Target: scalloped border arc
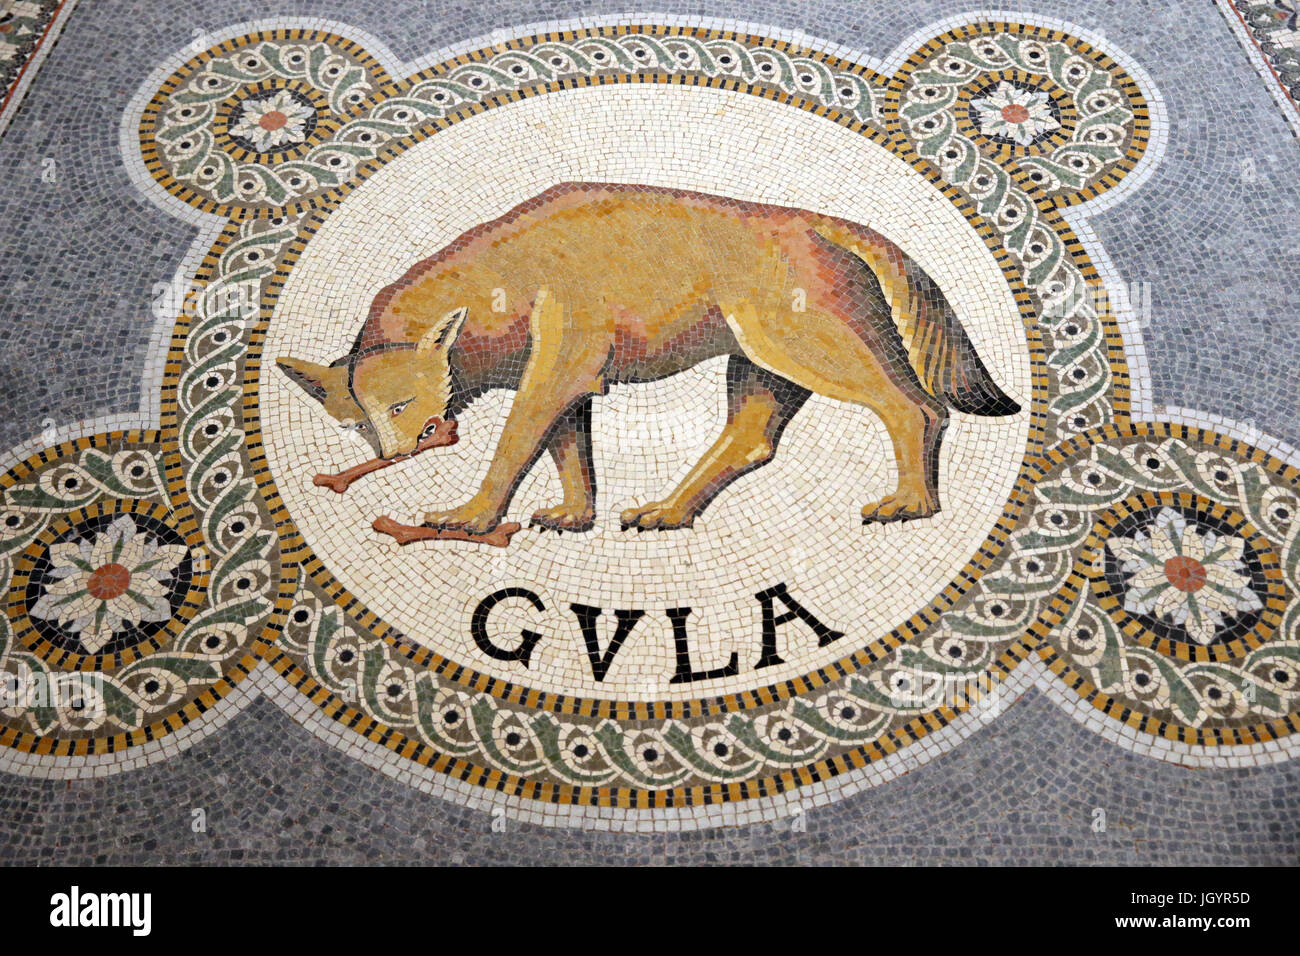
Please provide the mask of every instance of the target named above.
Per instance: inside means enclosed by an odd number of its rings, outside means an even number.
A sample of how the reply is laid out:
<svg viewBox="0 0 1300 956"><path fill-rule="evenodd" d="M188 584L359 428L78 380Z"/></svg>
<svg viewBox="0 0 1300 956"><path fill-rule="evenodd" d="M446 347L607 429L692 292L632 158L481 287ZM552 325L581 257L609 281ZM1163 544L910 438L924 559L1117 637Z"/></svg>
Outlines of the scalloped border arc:
<svg viewBox="0 0 1300 956"><path fill-rule="evenodd" d="M645 23L632 23L538 33L512 38L465 53L401 79L394 79L379 61L357 41L337 33L300 27L261 30L226 40L192 57L171 73L141 112L137 132L145 165L152 178L170 194L197 209L233 220L252 216L297 215L331 202L350 191L369 171L364 163L349 181L285 206L246 206L215 202L169 176L162 163L154 136L154 121L159 117L168 97L205 62L255 43L286 40L330 43L351 56L372 75L374 93L341 115L349 119L363 115L387 99L404 94L418 84L512 51L524 51L544 42L571 42L580 38L640 35L659 37L688 36L706 41L723 40L738 42L756 49L775 49L861 76L885 95L885 102L891 104L890 119L898 120L896 105L907 80L916 69L946 43L978 36L1010 33L1044 42L1064 42L1113 77L1133 108L1133 134L1127 155L1090 187L1044 198L1047 203L1060 209L1092 200L1118 184L1138 163L1151 140L1150 109L1135 79L1112 58L1087 41L1058 29L1008 21L982 20L944 31L915 50L890 77L858 62L762 34L712 28ZM1043 197L1039 187L1021 176L1015 181L1036 199ZM599 76L561 81L564 86L589 86ZM634 75L658 82L670 74L647 72ZM503 93L488 97L487 103L494 106ZM890 131L901 133L901 125L894 121Z"/></svg>
<svg viewBox="0 0 1300 956"><path fill-rule="evenodd" d="M0 728L0 746L44 756L75 757L116 753L164 737L201 716L251 673L260 661L267 659L295 597L296 588L286 586L286 577L282 572L270 618L240 656L232 659L216 682L174 711L139 728L100 737L65 737L38 734L10 727ZM131 429L84 436L43 449L0 475L0 490L7 489L39 472L90 448L109 450L138 447L160 456L168 500L167 504L179 532L188 540L195 535L203 536L185 488L178 445L174 438L167 440L163 429Z"/></svg>
<svg viewBox="0 0 1300 956"><path fill-rule="evenodd" d="M896 108L904 86L904 78L934 49L947 42L997 30L995 24L974 24L967 28L951 30L932 40L909 58L886 91L886 101L893 104L892 128L887 135L847 117L837 111L793 95L726 80L705 84L697 77L663 73L603 76L581 83L570 81L536 84L519 91L512 91L489 97L486 102L471 104L446 119L425 124L417 133L389 143L377 157L359 167L356 175L346 184L328 191L328 204L319 195L308 202L280 208L263 207L245 211L227 226L199 270L198 280L210 279L217 255L235 236L235 223L250 218L265 218L311 207L317 208L316 223L361 181L388 162L395 155L440 129L467 116L540 92L592 85L598 82L661 82L734 88L770 99L790 103L863 133L908 161L949 198L978 230L1004 270L1022 313L1028 319L1033 319L1030 299L1009 256L998 241L996 232L981 220L970 202L944 180L938 170L915 154L902 131ZM716 701L634 703L595 701L591 711L564 708L565 698L507 686L498 687L499 681L478 675L475 683L466 683L462 669L457 666L453 676L472 689L484 690L530 707L558 712L638 719L662 719L681 716L696 716L723 712L730 709L762 706L783 698L804 693L838 679L848 672L842 663L825 668L808 678ZM425 745L409 740L403 735L334 700L333 695L318 685L279 650L269 659L275 668L328 714L338 720L345 720L355 729L358 723L366 722L371 725L365 736L410 756L427 749ZM1135 115L1135 143L1145 144L1146 103L1136 85L1113 61L1086 43L1060 31L1015 25L1016 31L1049 41L1056 40L1067 41L1090 54L1114 76L1117 71L1125 78ZM1101 320L1106 336L1106 353L1112 372L1113 407L1117 420L1128 421L1128 376L1123 345L1113 315L1104 315ZM1016 169L1011 174L1023 189L1038 204L1046 222L1057 231L1084 277L1096 279L1097 273L1082 246L1051 203L1046 202L1036 186ZM1041 375L1035 375L1034 439L1028 445L1038 455L1028 454L1009 502L1017 513L1027 498L1031 482L1026 480L1030 462L1037 461L1043 450L1041 436L1043 382ZM533 36L462 55L398 84L393 84L376 93L363 107L378 99L381 92L386 96L412 82L498 54L507 49L523 47L539 38ZM969 705L969 700L955 709L943 708L915 720L900 731L911 740L900 744L895 740L887 741L887 747L875 747L877 757L891 752L946 724ZM990 539L997 539L996 551L983 547L960 577L967 588L992 564L1015 523L1003 515ZM182 321L178 323L164 378L163 429L176 428L175 415L173 362L178 344L183 344ZM289 522L289 530L282 537L282 587L306 546ZM792 49L862 74L877 75L866 67L769 38L746 36L762 45ZM260 367L254 359L246 366L244 424L256 431L256 372ZM989 669L998 671L990 677L999 681L1022 660L1029 649L1016 642ZM847 660L855 671L905 642L898 639L890 646L882 639ZM686 34L740 38L740 34L690 28L653 27L649 32L657 36ZM637 32L637 27L623 26L559 34L564 37L595 35L619 35ZM263 489L272 485L263 465L259 474L259 463L264 461L263 454L252 452L253 471ZM257 329L250 336L250 352L263 338L270 317L264 312ZM295 38L329 36L336 34L318 34L305 30L263 32L252 36L261 37L280 32ZM276 518L288 522L278 495L264 494ZM1124 173L1133 168L1143 151L1134 144L1122 162ZM484 781L499 777L500 773L456 761L468 774L477 769ZM268 289L278 291L288 273L282 267L268 284ZM951 585L940 596L950 606L962 592ZM752 794L734 794L738 786L745 791L745 785L730 784L712 788L727 790L736 799ZM839 755L822 760L823 765L846 767ZM244 37L223 43L219 48L237 49ZM416 654L425 658L422 664L433 656L426 648L417 648ZM1037 366L1041 368L1041 348L1041 344L1033 352ZM626 793L662 794L667 791L627 791ZM1143 136L1138 139L1139 117L1142 121ZM310 562L320 563L311 555L307 569L313 570ZM974 577L966 572L977 565ZM550 39L557 35L541 34L541 38ZM884 648L881 654L876 654L877 644ZM816 769L807 779L817 779ZM255 444L251 430L249 445ZM295 244L306 243L300 236ZM411 656L407 647L398 647ZM685 705L697 704L698 710ZM180 76L183 71L179 70L172 77ZM553 697L557 702L546 705ZM547 788L552 784L536 784Z"/></svg>
<svg viewBox="0 0 1300 956"><path fill-rule="evenodd" d="M1195 729L1167 722L1136 711L1098 689L1051 646L1047 638L1054 628L1067 618L1083 592L1092 590L1084 553L1078 555L1067 579L1026 633L1035 639L1034 651L1064 687L1104 715L1137 732L1193 746L1253 745L1270 742L1300 731L1300 715L1293 713L1244 727ZM1091 430L1061 444L1049 452L1040 479L1063 467L1091 445L1126 439L1182 439L1227 453L1239 461L1257 464L1293 488L1300 488L1300 468L1242 441L1197 427L1166 422L1137 422L1124 429L1111 425Z"/></svg>

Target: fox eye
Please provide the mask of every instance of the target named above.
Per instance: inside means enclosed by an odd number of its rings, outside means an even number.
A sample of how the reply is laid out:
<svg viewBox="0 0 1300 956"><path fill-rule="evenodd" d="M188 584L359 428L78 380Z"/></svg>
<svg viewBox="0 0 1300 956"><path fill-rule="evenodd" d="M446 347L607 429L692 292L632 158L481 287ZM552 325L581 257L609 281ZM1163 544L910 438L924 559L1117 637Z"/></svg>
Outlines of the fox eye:
<svg viewBox="0 0 1300 956"><path fill-rule="evenodd" d="M353 427L356 431L361 432L366 432L369 428L368 424L363 422L355 424Z"/></svg>
<svg viewBox="0 0 1300 956"><path fill-rule="evenodd" d="M414 399L406 399L408 400L393 404L389 409L391 417L396 417L402 413L411 402Z"/></svg>

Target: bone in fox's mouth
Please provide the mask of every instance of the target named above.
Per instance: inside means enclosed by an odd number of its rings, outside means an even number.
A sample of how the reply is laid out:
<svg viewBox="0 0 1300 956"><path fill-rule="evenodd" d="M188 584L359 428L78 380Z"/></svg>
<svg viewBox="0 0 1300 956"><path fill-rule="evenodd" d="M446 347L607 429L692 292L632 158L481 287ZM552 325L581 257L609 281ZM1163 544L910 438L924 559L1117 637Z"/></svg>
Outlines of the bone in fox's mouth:
<svg viewBox="0 0 1300 956"><path fill-rule="evenodd" d="M448 446L456 444L458 440L457 422L453 419L444 419L439 416L432 416L426 423L420 434L416 446L408 453L396 454L384 460L399 461L404 460L431 448Z"/></svg>

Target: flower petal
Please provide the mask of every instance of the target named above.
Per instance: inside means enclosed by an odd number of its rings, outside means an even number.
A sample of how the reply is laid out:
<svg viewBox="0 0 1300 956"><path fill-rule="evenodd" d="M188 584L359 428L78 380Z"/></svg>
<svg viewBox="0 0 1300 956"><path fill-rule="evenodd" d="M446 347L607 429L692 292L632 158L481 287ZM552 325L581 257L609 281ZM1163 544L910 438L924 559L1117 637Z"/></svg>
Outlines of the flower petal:
<svg viewBox="0 0 1300 956"><path fill-rule="evenodd" d="M1207 576L1206 585L1198 594L1204 593L1207 599L1223 604L1225 612L1234 614L1262 608L1263 602L1259 595L1250 585L1249 578L1221 565L1211 565L1206 567Z"/></svg>
<svg viewBox="0 0 1300 956"><path fill-rule="evenodd" d="M1132 588L1125 594L1124 608L1132 613L1139 614L1151 614L1158 599L1170 586L1166 581L1149 588Z"/></svg>
<svg viewBox="0 0 1300 956"><path fill-rule="evenodd" d="M131 590L127 592L133 603L134 612L139 620L155 622L168 620L171 615L170 603L167 598L167 591L157 579L142 577L133 582Z"/></svg>
<svg viewBox="0 0 1300 956"><path fill-rule="evenodd" d="M1186 594L1171 586L1164 590L1157 599L1153 607L1153 614L1158 617L1168 617L1177 622L1181 622L1187 614L1187 603Z"/></svg>
<svg viewBox="0 0 1300 956"><path fill-rule="evenodd" d="M1202 562L1207 552L1207 545L1213 541L1207 542L1205 537L1196 528L1189 528L1184 532L1180 544L1182 555L1198 562Z"/></svg>
<svg viewBox="0 0 1300 956"><path fill-rule="evenodd" d="M136 528L129 515L121 515L110 524L106 530L97 535L91 558L92 567L97 568L109 563L114 563L118 560L123 546L134 538Z"/></svg>
<svg viewBox="0 0 1300 956"><path fill-rule="evenodd" d="M135 535L131 539L123 541L116 562L132 572L144 560L147 552L148 538L144 535Z"/></svg>
<svg viewBox="0 0 1300 956"><path fill-rule="evenodd" d="M79 586L61 591L54 590L59 586L74 582L64 580L49 588L46 592L29 610L30 615L50 620L56 620L62 623L93 611L100 602Z"/></svg>
<svg viewBox="0 0 1300 956"><path fill-rule="evenodd" d="M79 539L55 543L50 547L49 558L54 569L59 570L70 568L76 568L87 571L93 570L89 562L87 543Z"/></svg>
<svg viewBox="0 0 1300 956"><path fill-rule="evenodd" d="M1224 535L1219 537L1213 545L1207 545L1207 556L1205 560L1226 564L1240 563L1244 553L1245 540L1237 535Z"/></svg>
<svg viewBox="0 0 1300 956"><path fill-rule="evenodd" d="M1200 644L1206 645L1212 642L1215 633L1223 623L1221 617L1214 609L1207 607L1194 596L1189 596L1187 604L1188 612L1187 619L1183 625L1191 638Z"/></svg>
<svg viewBox="0 0 1300 956"><path fill-rule="evenodd" d="M1156 564L1148 564L1141 567L1128 582L1130 588L1143 590L1152 588L1168 581L1162 565Z"/></svg>
<svg viewBox="0 0 1300 956"><path fill-rule="evenodd" d="M87 573L80 581L74 576L67 576L46 587L45 596L53 596L59 600L75 594L85 592L89 578Z"/></svg>
<svg viewBox="0 0 1300 956"><path fill-rule="evenodd" d="M101 615L81 630L78 639L88 652L95 653L104 647L112 638L120 625L120 620L110 618L106 615Z"/></svg>
<svg viewBox="0 0 1300 956"><path fill-rule="evenodd" d="M81 615L70 621L63 622L63 626L72 633L77 634L92 624L97 617L101 606L98 603L95 608Z"/></svg>
<svg viewBox="0 0 1300 956"><path fill-rule="evenodd" d="M1158 558L1152 549L1150 539L1144 534L1140 532L1131 537L1114 537L1107 540L1107 546L1121 561L1136 566L1125 570L1135 570L1139 567L1150 565L1163 566L1163 559Z"/></svg>
<svg viewBox="0 0 1300 956"><path fill-rule="evenodd" d="M1195 592L1194 598L1198 607L1208 614L1212 612L1217 615L1235 616L1238 612L1237 604L1235 595L1226 594L1211 587L1205 587Z"/></svg>
<svg viewBox="0 0 1300 956"><path fill-rule="evenodd" d="M1181 515L1168 509L1163 509L1158 516L1156 521L1148 528L1152 553L1159 561L1163 562L1180 555L1180 543L1185 525Z"/></svg>
<svg viewBox="0 0 1300 956"><path fill-rule="evenodd" d="M106 603L108 612L123 622L133 625L139 623L141 610L139 601L127 591L116 597L109 599Z"/></svg>
<svg viewBox="0 0 1300 956"><path fill-rule="evenodd" d="M1203 565L1206 575L1206 584L1221 590L1236 591L1249 590L1250 578L1246 572L1244 566L1216 562Z"/></svg>
<svg viewBox="0 0 1300 956"><path fill-rule="evenodd" d="M132 569L133 573L138 572L151 575L156 578L164 578L170 575L186 556L189 550L186 545L159 545L149 559Z"/></svg>

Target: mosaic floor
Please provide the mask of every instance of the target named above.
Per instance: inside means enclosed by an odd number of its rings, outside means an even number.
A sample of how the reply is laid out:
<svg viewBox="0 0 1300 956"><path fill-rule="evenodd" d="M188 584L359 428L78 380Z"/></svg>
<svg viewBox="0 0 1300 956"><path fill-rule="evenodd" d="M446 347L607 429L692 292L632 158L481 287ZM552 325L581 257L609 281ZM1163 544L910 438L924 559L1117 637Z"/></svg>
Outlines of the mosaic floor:
<svg viewBox="0 0 1300 956"><path fill-rule="evenodd" d="M1115 6L1079 0L976 13L952 3L662 4L649 14L607 4L259 3L66 2L0 3L3 306L0 510L0 809L0 859L12 862L324 861L607 861L1297 863L1300 854L1300 399L1296 239L1300 28L1290 2Z"/></svg>

